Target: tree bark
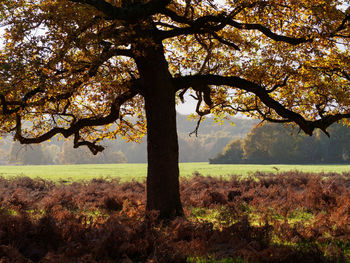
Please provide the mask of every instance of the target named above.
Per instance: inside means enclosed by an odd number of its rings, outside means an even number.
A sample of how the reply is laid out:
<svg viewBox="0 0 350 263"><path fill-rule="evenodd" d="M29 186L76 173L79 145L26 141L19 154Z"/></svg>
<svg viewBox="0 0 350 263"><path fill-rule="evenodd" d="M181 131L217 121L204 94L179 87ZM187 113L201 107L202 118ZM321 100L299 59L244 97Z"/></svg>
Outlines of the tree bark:
<svg viewBox="0 0 350 263"><path fill-rule="evenodd" d="M147 204L146 209L159 211L159 218L164 219L169 219L183 215L182 205L180 200L179 185L179 169L178 165L179 157L178 140L176 122L175 95L176 91L171 80L171 76L168 70L168 65L162 51L155 48L147 51L146 55L139 57L136 61L142 82L143 95L144 97L147 122L147 143L148 161L147 184Z"/></svg>

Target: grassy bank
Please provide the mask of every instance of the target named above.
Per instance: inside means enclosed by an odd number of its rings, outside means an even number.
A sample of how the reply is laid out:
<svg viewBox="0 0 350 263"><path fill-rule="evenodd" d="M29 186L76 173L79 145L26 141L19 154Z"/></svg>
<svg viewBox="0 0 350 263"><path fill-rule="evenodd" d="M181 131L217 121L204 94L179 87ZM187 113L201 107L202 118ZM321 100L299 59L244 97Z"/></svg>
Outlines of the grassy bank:
<svg viewBox="0 0 350 263"><path fill-rule="evenodd" d="M146 164L90 164L86 165L53 165L21 166L0 166L0 176L16 176L21 175L33 178L39 177L44 179L56 181L62 180L70 182L72 181L87 180L103 177L121 178L121 181L141 180L145 179L147 168ZM245 176L258 171L264 173L273 173L291 171L313 172L314 173L325 172L323 173L335 172L339 173L346 172L350 172L350 165L211 165L207 163L180 163L180 173L182 177L189 177L196 171L205 176L209 175L214 176L226 176L234 174Z"/></svg>

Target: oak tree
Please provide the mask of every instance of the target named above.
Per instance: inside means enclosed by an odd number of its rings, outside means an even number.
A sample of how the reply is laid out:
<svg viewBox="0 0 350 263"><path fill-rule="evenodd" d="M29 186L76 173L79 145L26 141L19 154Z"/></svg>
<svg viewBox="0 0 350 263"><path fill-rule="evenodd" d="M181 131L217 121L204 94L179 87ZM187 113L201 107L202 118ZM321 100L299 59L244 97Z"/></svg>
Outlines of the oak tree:
<svg viewBox="0 0 350 263"><path fill-rule="evenodd" d="M44 145L38 144L40 145L31 145L27 147L21 147L21 145L17 142L12 142L12 143L9 150L7 154L8 158L8 163L12 165L30 165L28 164L37 165L43 165L50 164L50 159L48 154L44 152Z"/></svg>
<svg viewBox="0 0 350 263"><path fill-rule="evenodd" d="M115 138L120 136L128 140L139 140L147 131L148 155L147 198L147 210L160 210L160 217L167 218L183 214L179 192L178 143L176 128L176 103L184 99L185 93L190 93L198 102L196 111L200 119L210 113L219 118L240 112L269 121L294 123L310 136L316 128L328 133L326 128L333 123L350 117L350 61L349 57L350 23L349 2L344 0L120 0L1 0L0 11L2 42L0 57L0 125L2 134L13 133L16 140L23 144L41 143L57 135L74 138L74 147L86 146L95 154L104 150L98 143L104 138Z"/></svg>

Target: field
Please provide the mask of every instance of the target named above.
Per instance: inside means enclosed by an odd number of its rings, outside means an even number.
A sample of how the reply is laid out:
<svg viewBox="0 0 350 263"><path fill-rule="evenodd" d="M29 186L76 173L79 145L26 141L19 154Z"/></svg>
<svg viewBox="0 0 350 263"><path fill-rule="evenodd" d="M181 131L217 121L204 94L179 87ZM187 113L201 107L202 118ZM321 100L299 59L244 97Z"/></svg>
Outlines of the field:
<svg viewBox="0 0 350 263"><path fill-rule="evenodd" d="M0 166L0 176L11 177L19 175L26 176L33 178L37 177L55 181L62 181L69 182L83 180L89 180L95 178L104 178L109 177L116 178L120 178L122 182L134 180L142 181L146 176L147 167L146 164L97 164L92 165L47 165L43 166L39 165L35 166ZM180 163L180 173L181 177L189 177L196 171L205 176L209 175L217 177L218 176L226 177L232 174L246 176L258 171L264 173L272 173L292 171L297 171L318 173L321 172L327 173L334 172L340 173L345 172L350 172L350 165L211 165L207 163Z"/></svg>

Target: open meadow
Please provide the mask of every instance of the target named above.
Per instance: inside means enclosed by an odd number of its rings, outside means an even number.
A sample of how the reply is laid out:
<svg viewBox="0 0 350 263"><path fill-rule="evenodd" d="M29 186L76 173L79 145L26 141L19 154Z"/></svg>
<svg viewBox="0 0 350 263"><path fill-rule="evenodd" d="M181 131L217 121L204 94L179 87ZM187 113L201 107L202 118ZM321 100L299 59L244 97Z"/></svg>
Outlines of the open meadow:
<svg viewBox="0 0 350 263"><path fill-rule="evenodd" d="M130 164L94 164L88 165L84 164L80 165L43 165L21 166L0 166L0 176L8 177L21 176L27 176L33 179L37 177L48 180L70 182L84 180L90 180L94 178L118 178L123 182L134 180L142 181L146 178L147 164ZM247 176L256 172L267 173L271 173L295 171L318 173L337 173L350 172L350 165L231 165L227 164L223 165L216 164L216 165L205 163L180 163L180 177L190 177L195 171L205 176L224 177L228 177L231 175Z"/></svg>
<svg viewBox="0 0 350 263"><path fill-rule="evenodd" d="M186 218L178 219L170 223L158 222L156 213L145 214L145 184L146 164L19 166L0 166L0 262L85 262L186 262L190 263L277 262L350 262L350 166L344 165L210 165L206 163L181 163L180 168L182 179L180 189Z"/></svg>
<svg viewBox="0 0 350 263"><path fill-rule="evenodd" d="M210 165L206 163L180 163L181 183L180 190L186 218L176 220L170 223L158 222L156 213L145 214L146 194L145 187L146 164L61 165L31 166L0 166L0 262L38 262L42 263L75 262L159 262L218 263L249 262L253 263L268 262L350 262L350 165Z"/></svg>

